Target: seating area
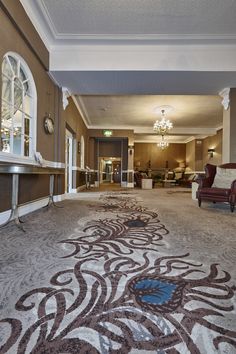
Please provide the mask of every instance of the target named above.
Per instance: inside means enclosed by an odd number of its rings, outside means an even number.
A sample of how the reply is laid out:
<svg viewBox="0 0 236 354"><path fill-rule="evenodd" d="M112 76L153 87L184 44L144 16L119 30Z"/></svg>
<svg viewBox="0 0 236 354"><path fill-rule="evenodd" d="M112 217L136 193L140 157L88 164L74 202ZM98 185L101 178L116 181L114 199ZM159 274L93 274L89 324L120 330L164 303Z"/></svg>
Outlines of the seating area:
<svg viewBox="0 0 236 354"><path fill-rule="evenodd" d="M151 177L148 177L148 174L145 172L137 171L134 173L134 177L135 187L140 188L142 188L142 180L144 179L148 179L152 178L152 184L153 188L157 187L157 186L161 187L165 187L178 186L191 188L192 184L192 183L195 179L197 175L197 172L183 169L181 171L177 168L176 170L170 171L161 170L157 172L152 172Z"/></svg>
<svg viewBox="0 0 236 354"><path fill-rule="evenodd" d="M211 164L207 164L205 168L206 176L202 178L198 178L197 181L199 185L197 192L197 196L199 207L201 207L202 201L212 201L213 203L224 202L229 203L231 212L233 212L235 207L236 197L236 163L229 163L218 166L220 167Z"/></svg>

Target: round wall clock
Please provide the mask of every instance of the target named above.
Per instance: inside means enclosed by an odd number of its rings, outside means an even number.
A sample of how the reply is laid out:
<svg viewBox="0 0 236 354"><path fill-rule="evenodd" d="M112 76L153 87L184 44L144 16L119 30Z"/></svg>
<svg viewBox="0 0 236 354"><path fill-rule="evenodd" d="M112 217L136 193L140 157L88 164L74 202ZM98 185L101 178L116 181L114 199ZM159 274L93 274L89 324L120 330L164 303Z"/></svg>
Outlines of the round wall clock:
<svg viewBox="0 0 236 354"><path fill-rule="evenodd" d="M54 121L51 117L50 115L47 115L44 120L44 128L47 134L53 134L54 132Z"/></svg>

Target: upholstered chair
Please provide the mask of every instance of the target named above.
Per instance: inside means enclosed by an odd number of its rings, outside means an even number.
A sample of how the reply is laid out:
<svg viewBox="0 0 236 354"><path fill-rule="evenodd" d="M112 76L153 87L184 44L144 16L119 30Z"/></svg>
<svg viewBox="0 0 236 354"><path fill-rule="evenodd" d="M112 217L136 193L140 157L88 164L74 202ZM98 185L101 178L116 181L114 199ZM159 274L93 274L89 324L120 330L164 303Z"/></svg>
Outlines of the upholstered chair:
<svg viewBox="0 0 236 354"><path fill-rule="evenodd" d="M226 202L230 204L230 208L233 213L236 201L236 163L227 163L229 164L224 164L218 167L214 165L208 164L205 166L205 170L206 174L205 177L198 178L196 181L199 185L196 196L197 196L199 208L201 205L202 201L212 201L213 203L220 202Z"/></svg>

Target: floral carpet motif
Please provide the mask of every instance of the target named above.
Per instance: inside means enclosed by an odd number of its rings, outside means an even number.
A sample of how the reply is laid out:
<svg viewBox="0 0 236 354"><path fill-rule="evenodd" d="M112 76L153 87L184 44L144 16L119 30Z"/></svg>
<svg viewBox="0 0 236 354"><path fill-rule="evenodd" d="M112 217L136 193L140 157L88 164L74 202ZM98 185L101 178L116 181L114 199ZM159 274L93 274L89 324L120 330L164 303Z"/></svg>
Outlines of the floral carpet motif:
<svg viewBox="0 0 236 354"><path fill-rule="evenodd" d="M232 320L235 309L233 301L236 288L231 282L231 275L220 268L219 264L204 265L192 259L190 254L168 254L168 244L165 239L169 232L159 219L157 213L142 207L131 197L111 193L104 197L100 205L91 206L95 216L102 213L106 217L90 220L70 238L60 241L65 251L64 259L71 260L71 267L63 268L63 258L61 270L52 276L47 286L32 289L20 296L15 306L15 317L0 319L0 326L6 329L4 340L0 345L0 353L31 353L35 354L60 353L116 354L155 353L163 354L192 353L236 353L236 327ZM28 326L22 323L21 316L29 316Z"/></svg>

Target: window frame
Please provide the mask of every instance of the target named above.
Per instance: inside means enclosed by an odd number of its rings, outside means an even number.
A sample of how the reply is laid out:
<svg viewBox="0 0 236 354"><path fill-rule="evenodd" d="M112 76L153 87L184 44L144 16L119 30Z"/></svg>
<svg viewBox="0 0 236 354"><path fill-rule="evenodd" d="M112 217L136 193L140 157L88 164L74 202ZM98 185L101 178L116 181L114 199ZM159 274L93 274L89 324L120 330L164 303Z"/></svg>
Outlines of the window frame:
<svg viewBox="0 0 236 354"><path fill-rule="evenodd" d="M26 77L25 81L20 80L22 86L27 80L30 90L30 95L28 95L32 100L31 107L29 115L22 110L22 119L25 123L25 116L30 118L30 130L29 135L31 139L29 150L29 156L24 155L23 143L25 135L25 127L22 123L21 142L21 154L16 154L12 152L8 152L0 151L0 161L9 162L21 162L27 164L34 164L35 162L34 155L36 150L37 136L37 92L35 82L31 71L28 65L24 59L18 54L14 52L10 51L3 55L1 64L6 57L9 63L10 61L9 57L11 57L16 61L18 74L10 78L9 78L7 74L2 72L2 64L1 67L1 77L3 80L3 77L10 79L11 85L14 85L15 77L19 79L20 73L20 68L22 68L23 72ZM12 104L14 100L12 97L10 102L5 101L2 96L2 84L1 86L1 104L4 102L11 105L13 108ZM2 114L1 119L2 121Z"/></svg>

